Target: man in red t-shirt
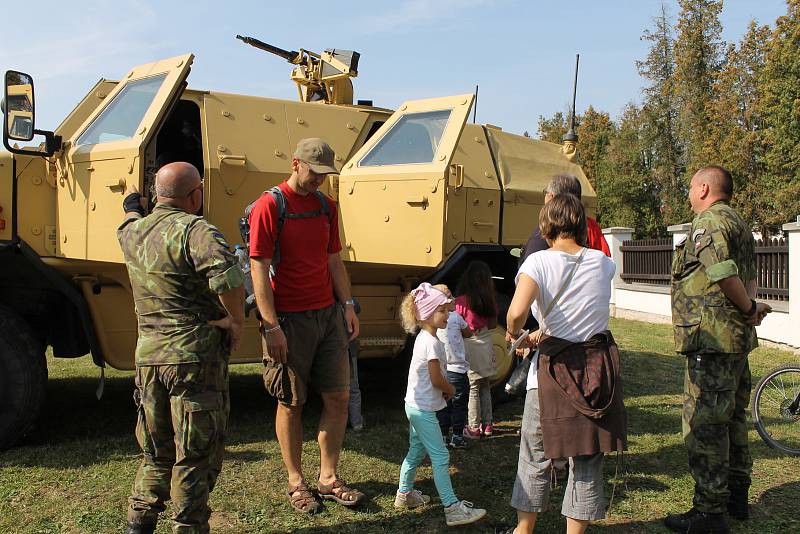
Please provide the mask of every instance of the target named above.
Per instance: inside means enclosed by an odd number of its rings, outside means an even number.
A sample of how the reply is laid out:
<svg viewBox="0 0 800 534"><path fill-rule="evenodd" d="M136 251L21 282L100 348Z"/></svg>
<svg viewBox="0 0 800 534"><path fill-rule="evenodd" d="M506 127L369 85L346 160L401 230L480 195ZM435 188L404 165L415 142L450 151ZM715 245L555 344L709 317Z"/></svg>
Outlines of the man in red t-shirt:
<svg viewBox="0 0 800 534"><path fill-rule="evenodd" d="M262 342L264 349L264 381L267 392L278 399L275 428L288 476L288 494L290 503L296 510L311 514L318 512L322 506L303 477L301 463L302 441L302 407L306 401L310 383L322 394L323 409L319 424L320 472L317 489L320 496L351 507L363 500L364 494L347 486L344 480L338 476L337 467L347 420L350 372L347 345L358 335L359 325L354 309L349 280L340 252L337 207L332 200L317 192L328 174L339 174L334 165L334 152L323 140L314 138L300 140L293 156L291 176L279 186L285 200L286 210L282 226L279 230L279 210L273 195L266 193L254 203L250 216L250 259L254 291L261 320ZM271 265L275 273L270 277Z"/></svg>

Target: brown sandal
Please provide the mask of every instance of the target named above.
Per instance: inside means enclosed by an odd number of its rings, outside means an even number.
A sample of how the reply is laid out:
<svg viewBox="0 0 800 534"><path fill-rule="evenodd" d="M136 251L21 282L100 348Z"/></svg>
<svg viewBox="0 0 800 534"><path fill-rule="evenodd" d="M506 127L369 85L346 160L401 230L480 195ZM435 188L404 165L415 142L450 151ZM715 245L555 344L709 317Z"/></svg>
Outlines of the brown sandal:
<svg viewBox="0 0 800 534"><path fill-rule="evenodd" d="M297 511L310 515L317 513L322 510L322 504L315 496L309 488L305 481L302 481L294 487L290 487L287 491L290 505Z"/></svg>
<svg viewBox="0 0 800 534"><path fill-rule="evenodd" d="M342 478L337 477L334 483L329 485L318 483L317 486L320 497L324 499L329 499L345 506L355 506L365 499L365 494L355 489L349 488L346 483Z"/></svg>

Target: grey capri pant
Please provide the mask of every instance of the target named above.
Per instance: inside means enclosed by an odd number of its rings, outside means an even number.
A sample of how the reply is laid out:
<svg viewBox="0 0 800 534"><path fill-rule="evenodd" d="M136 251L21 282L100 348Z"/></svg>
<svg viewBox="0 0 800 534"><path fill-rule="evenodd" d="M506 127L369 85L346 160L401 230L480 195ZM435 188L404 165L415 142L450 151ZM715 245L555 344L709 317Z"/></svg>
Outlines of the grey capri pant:
<svg viewBox="0 0 800 534"><path fill-rule="evenodd" d="M541 512L546 510L549 504L552 461L544 456L542 433L540 419L538 390L532 389L527 391L521 431L521 439L517 473L513 489L511 504L515 509L525 512ZM569 459L569 472L561 512L564 516L578 520L599 520L605 517L606 504L604 493L603 468L604 453L598 453L590 456L580 456Z"/></svg>

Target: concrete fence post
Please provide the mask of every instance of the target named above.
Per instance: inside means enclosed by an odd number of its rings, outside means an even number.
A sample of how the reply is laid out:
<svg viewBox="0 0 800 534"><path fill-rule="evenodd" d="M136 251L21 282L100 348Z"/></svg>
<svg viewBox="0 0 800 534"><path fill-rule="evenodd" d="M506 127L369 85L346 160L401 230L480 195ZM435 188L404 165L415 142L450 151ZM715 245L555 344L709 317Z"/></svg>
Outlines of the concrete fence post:
<svg viewBox="0 0 800 534"><path fill-rule="evenodd" d="M611 253L611 258L614 262L616 266L616 270L611 289L611 298L610 303L612 307L612 316L613 314L613 308L616 304L616 286L621 281L622 267L622 253L621 248L623 241L632 239L634 229L625 227L610 227L602 230L605 239Z"/></svg>
<svg viewBox="0 0 800 534"><path fill-rule="evenodd" d="M678 244L684 239L686 239L691 228L691 223L684 223L680 224L668 226L667 231L672 235L673 241L673 249Z"/></svg>
<svg viewBox="0 0 800 534"><path fill-rule="evenodd" d="M800 319L800 221L784 224L782 228L788 239L789 253L789 300L788 304L789 312L789 319L790 323L796 325ZM800 346L800 335L798 335L795 343L790 343L795 346Z"/></svg>

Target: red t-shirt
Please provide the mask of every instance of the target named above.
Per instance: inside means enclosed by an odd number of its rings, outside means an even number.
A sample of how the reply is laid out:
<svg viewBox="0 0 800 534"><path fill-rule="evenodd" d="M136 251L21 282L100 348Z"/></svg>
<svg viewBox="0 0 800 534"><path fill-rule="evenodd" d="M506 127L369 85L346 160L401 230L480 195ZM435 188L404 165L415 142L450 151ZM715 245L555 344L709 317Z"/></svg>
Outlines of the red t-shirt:
<svg viewBox="0 0 800 534"><path fill-rule="evenodd" d="M337 208L333 200L325 197L329 207L329 213L314 217L295 219L285 218L279 239L280 259L276 274L271 283L277 312L295 312L322 309L335 303L332 280L328 265L329 255L338 253L341 249L339 236ZM250 257L273 258L278 221L278 209L272 194L264 193L254 204L250 214ZM322 208L316 194L299 195L284 182L278 185L286 198L286 214L317 211Z"/></svg>
<svg viewBox="0 0 800 534"><path fill-rule="evenodd" d="M602 251L606 256L610 257L611 255L607 242L602 233L602 230L596 220L590 217L586 217L587 225L587 244L589 248Z"/></svg>

